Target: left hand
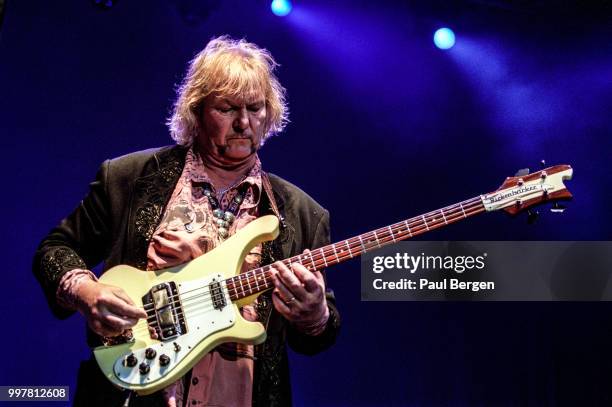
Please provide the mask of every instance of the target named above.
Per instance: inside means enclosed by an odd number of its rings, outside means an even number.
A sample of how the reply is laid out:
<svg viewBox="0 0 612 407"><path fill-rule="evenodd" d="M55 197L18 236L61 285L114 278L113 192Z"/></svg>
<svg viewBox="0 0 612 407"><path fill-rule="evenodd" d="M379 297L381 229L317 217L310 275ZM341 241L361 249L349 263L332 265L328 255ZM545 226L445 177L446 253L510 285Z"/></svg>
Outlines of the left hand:
<svg viewBox="0 0 612 407"><path fill-rule="evenodd" d="M320 324L324 324L329 316L329 312L325 295L325 285L323 276L319 271L311 272L299 263L293 263L290 269L279 260L272 265L273 277L272 277L275 287L272 297L276 310L299 329L306 332L311 328ZM309 253L308 249L303 253Z"/></svg>

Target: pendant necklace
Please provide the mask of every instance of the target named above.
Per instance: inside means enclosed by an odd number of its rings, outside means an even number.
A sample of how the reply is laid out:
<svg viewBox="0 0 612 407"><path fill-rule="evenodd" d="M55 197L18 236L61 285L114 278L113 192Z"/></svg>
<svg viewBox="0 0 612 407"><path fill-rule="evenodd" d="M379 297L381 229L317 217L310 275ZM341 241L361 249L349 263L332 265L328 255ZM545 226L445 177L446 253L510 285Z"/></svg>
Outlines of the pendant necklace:
<svg viewBox="0 0 612 407"><path fill-rule="evenodd" d="M222 209L219 201L213 192L210 184L206 183L202 187L203 191L203 195L206 196L213 211L214 221L217 226L217 232L220 238L223 240L227 238L229 234L229 227L231 226L235 219L241 203L242 203L246 194L249 184L247 183L242 184L238 189L236 196L231 200L226 210ZM220 198L237 184L234 185L221 191Z"/></svg>

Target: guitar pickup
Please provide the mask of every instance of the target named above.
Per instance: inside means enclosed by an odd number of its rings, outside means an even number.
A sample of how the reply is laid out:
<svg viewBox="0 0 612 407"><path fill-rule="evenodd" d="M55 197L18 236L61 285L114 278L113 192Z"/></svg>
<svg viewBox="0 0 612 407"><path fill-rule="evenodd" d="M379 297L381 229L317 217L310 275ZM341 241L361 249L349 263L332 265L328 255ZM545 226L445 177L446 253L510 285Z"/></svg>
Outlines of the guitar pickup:
<svg viewBox="0 0 612 407"><path fill-rule="evenodd" d="M164 340L170 339L183 334L187 331L183 310L178 291L174 282L169 282L156 285L142 298L144 307L148 315L147 321L149 326L155 330L159 339Z"/></svg>
<svg viewBox="0 0 612 407"><path fill-rule="evenodd" d="M209 289L213 304L213 307L216 309L221 310L227 305L223 291L220 282L214 281L209 284Z"/></svg>

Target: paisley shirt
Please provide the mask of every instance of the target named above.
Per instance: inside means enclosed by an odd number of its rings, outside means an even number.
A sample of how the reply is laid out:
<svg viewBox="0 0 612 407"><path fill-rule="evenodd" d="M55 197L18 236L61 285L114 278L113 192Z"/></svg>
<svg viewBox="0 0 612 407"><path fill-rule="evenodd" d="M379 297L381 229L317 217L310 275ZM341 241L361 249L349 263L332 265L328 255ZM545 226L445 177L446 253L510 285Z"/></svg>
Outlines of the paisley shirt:
<svg viewBox="0 0 612 407"><path fill-rule="evenodd" d="M184 169L167 206L161 222L154 233L147 254L148 262L147 266L148 270L161 269L184 263L209 251L221 243L223 239L219 237L210 204L204 195L202 186L206 183L214 186L207 174L204 165L199 157L191 148L187 154ZM261 165L258 158L256 163L244 179L221 196L216 196L222 208L227 208L230 202L238 192L238 187L244 183L250 184L236 217L229 230L229 235L233 234L257 217L257 207L262 190ZM251 256L246 259L246 263L251 263L259 258ZM260 250L253 254L258 255Z"/></svg>
<svg viewBox="0 0 612 407"><path fill-rule="evenodd" d="M257 207L263 190L261 164L258 158L246 177L219 195L215 189L198 154L192 148L187 152L185 165L160 222L151 239L147 253L147 270L163 269L187 262L211 250L223 241L218 234L212 207L203 193L203 183L211 185L222 209L226 209L238 192L239 187L245 183L250 184L229 231L230 236L253 220L258 216ZM179 407L186 401L189 405L242 406L251 406L254 367L253 346L234 343L226 343L217 347L196 364L192 370L190 384L181 379L163 391L169 406L172 398ZM75 293L80 282L87 278L96 279L95 275L86 270L76 269L65 274L60 281L57 296L59 304L75 309ZM261 246L257 246L246 256L242 272L259 266L261 259ZM258 318L253 305L242 307L241 313L245 319L253 321Z"/></svg>
<svg viewBox="0 0 612 407"><path fill-rule="evenodd" d="M187 262L211 250L223 241L218 234L212 207L203 193L203 183L213 185L200 158L191 148L187 154L185 167L167 206L161 222L153 235L147 254L149 270L162 269ZM188 392L185 392L186 383L180 380L165 390L165 396L168 401L174 396L178 406L182 405L184 399L188 399L188 403L219 406L251 406L254 362L253 355L253 346L234 343L224 343L208 354L194 366ZM257 207L262 190L261 165L258 158L256 163L244 179L222 195L216 195L221 207L225 210L238 192L238 188L244 183L250 184L229 231L230 236L257 217ZM259 266L261 258L261 247L257 246L246 256L242 271L246 271ZM256 321L256 313L253 305L242 308L243 317L248 320Z"/></svg>

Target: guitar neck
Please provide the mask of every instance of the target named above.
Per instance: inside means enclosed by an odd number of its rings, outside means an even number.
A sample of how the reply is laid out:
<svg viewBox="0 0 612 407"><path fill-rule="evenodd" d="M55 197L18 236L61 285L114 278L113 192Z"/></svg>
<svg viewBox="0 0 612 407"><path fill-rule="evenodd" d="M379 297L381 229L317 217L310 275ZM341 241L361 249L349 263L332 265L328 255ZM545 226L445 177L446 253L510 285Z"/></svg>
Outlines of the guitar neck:
<svg viewBox="0 0 612 407"><path fill-rule="evenodd" d="M309 270L314 272L359 256L366 252L380 248L386 245L410 238L484 212L485 208L480 197L475 197L450 206L396 223L335 243L313 250L309 253L294 256L281 261L290 268L293 263L299 263ZM271 265L266 265L235 276L226 280L227 287L233 302L267 290L273 287Z"/></svg>

